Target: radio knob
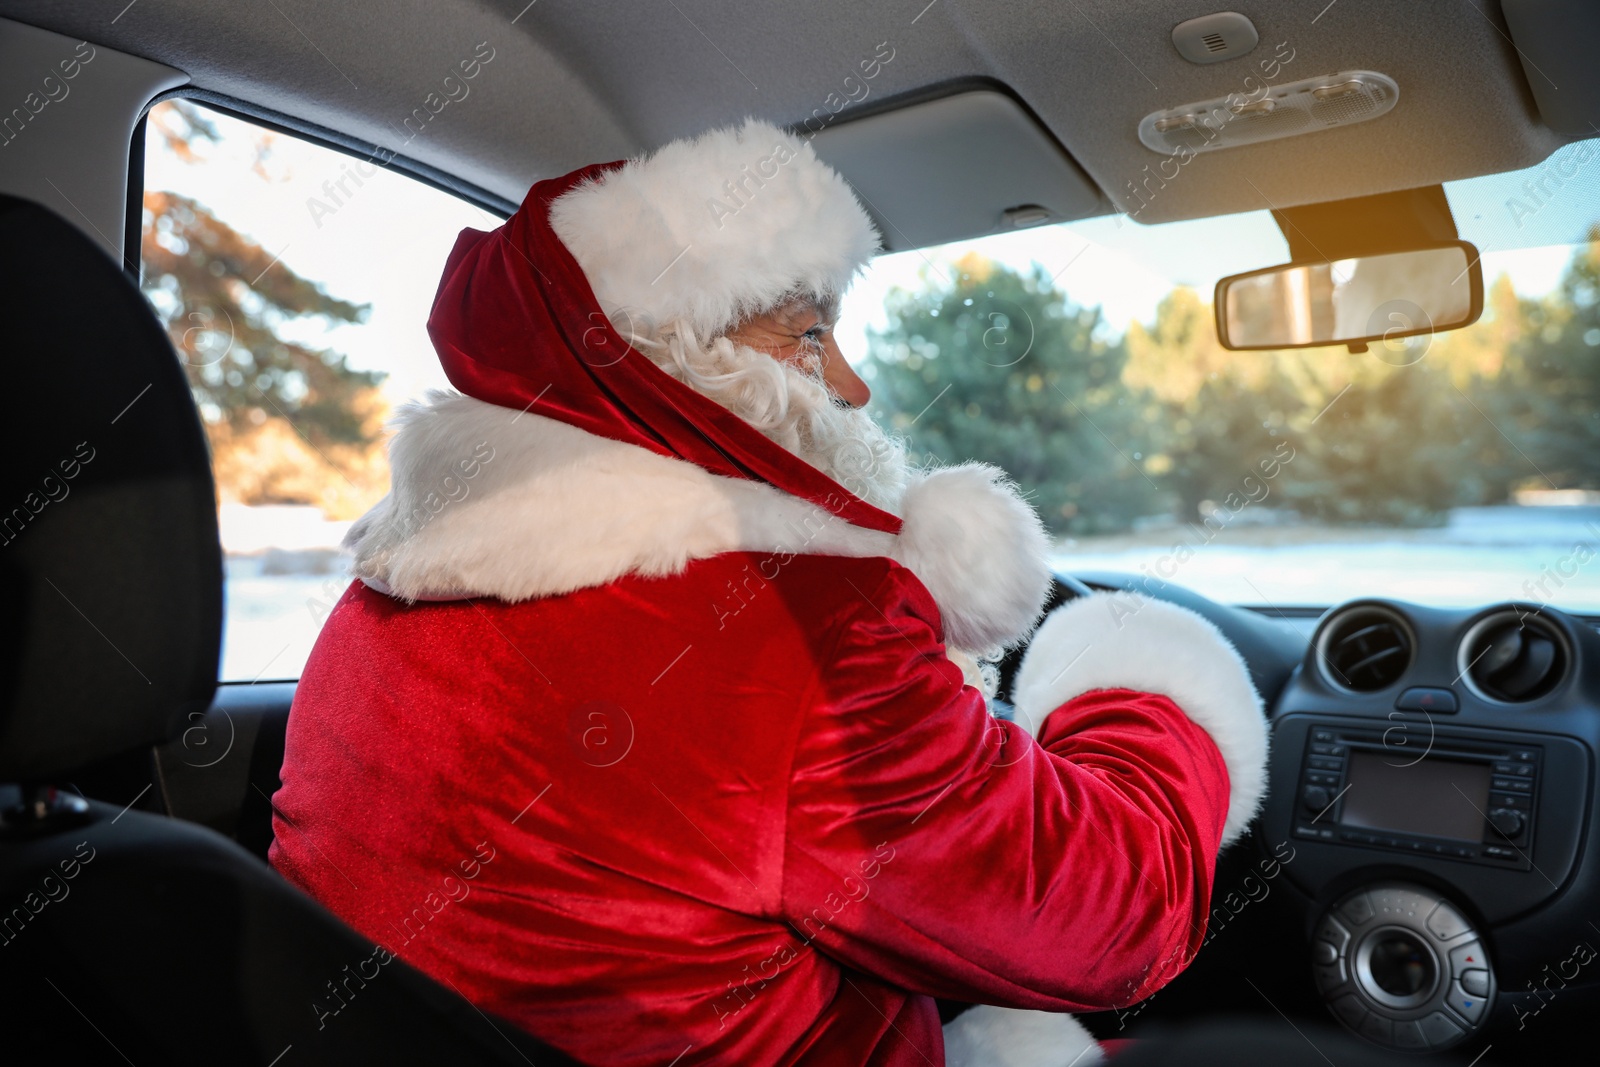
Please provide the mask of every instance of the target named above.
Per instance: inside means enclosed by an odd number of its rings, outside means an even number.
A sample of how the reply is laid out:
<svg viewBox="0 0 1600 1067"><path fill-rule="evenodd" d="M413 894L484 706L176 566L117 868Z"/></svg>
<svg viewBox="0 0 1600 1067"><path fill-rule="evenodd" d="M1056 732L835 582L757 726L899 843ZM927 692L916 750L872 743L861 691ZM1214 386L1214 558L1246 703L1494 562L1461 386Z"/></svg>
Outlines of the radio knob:
<svg viewBox="0 0 1600 1067"><path fill-rule="evenodd" d="M1524 827L1524 818L1520 812L1504 808L1492 810L1488 815L1488 820L1495 830L1508 839L1513 839L1520 835Z"/></svg>
<svg viewBox="0 0 1600 1067"><path fill-rule="evenodd" d="M1330 795L1325 787L1317 785L1307 785L1302 793L1302 802L1307 811L1314 813L1319 813L1326 809L1331 801Z"/></svg>

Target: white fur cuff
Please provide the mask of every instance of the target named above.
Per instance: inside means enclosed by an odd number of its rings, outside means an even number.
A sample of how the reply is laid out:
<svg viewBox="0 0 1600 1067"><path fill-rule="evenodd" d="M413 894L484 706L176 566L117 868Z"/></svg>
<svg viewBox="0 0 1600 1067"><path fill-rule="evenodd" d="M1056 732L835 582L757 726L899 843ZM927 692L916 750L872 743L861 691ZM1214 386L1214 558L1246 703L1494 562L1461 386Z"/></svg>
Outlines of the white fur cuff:
<svg viewBox="0 0 1600 1067"><path fill-rule="evenodd" d="M980 1005L969 1009L943 1028L946 1067L1083 1067L1104 1062L1103 1053L1089 1032L1072 1015Z"/></svg>
<svg viewBox="0 0 1600 1067"><path fill-rule="evenodd" d="M1121 592L1076 599L1051 614L1036 633L1012 689L1020 723L1036 735L1046 716L1066 702L1093 690L1120 688L1159 694L1172 699L1191 719L1207 731L1220 750L1230 777L1229 807L1222 842L1224 848L1243 835L1265 794L1268 735L1261 699L1254 688L1241 656L1214 625L1187 609L1133 593Z"/></svg>

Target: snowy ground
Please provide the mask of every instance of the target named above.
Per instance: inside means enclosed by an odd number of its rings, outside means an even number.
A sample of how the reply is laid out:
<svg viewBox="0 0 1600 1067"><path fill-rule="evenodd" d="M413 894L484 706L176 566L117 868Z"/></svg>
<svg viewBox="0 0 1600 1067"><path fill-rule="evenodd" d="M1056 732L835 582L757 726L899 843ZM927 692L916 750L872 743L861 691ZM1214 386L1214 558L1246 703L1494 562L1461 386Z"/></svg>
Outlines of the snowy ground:
<svg viewBox="0 0 1600 1067"><path fill-rule="evenodd" d="M1376 595L1442 606L1473 606L1511 599L1544 603L1586 614L1600 614L1600 507L1503 507L1458 509L1445 527L1425 530L1346 529L1309 526L1266 526L1225 530L1180 563L1173 547L1201 541L1201 535L1174 529L1084 540L1064 545L1056 561L1062 569L1140 572L1143 567L1216 600L1250 605L1326 607L1358 596ZM224 516L224 543L229 547L226 626L221 677L229 682L294 678L300 674L325 614L348 583L335 547L349 524L323 522L312 509L254 509Z"/></svg>
<svg viewBox="0 0 1600 1067"><path fill-rule="evenodd" d="M1259 606L1327 606L1360 596L1381 596L1440 606L1474 606L1505 600L1533 601L1583 613L1600 613L1600 507L1491 507L1457 509L1444 527L1420 530L1358 529L1303 526L1241 528L1221 532L1207 544L1202 534L1176 530L1083 540L1063 547L1056 563L1065 570L1149 571L1218 601ZM1178 544L1193 545L1193 556L1180 562Z"/></svg>

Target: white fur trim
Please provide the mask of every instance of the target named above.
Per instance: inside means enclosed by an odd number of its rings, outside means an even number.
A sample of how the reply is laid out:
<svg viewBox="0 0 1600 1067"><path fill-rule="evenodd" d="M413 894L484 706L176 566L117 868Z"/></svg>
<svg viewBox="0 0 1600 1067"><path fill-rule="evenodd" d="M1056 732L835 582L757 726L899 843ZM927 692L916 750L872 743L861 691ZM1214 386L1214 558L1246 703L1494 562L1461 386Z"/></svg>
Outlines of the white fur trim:
<svg viewBox="0 0 1600 1067"><path fill-rule="evenodd" d="M967 1010L943 1027L946 1067L1083 1067L1104 1062L1103 1052L1084 1026L1071 1015L980 1005Z"/></svg>
<svg viewBox="0 0 1600 1067"><path fill-rule="evenodd" d="M741 126L711 131L695 139L677 141L562 195L550 205L551 225L585 273L602 308L616 321L644 319L641 333L680 319L691 324L702 342L720 336L748 315L771 309L796 292L838 297L879 248L878 234L847 183L817 157L809 144L773 125L751 119Z"/></svg>
<svg viewBox="0 0 1600 1067"><path fill-rule="evenodd" d="M950 646L977 651L1018 639L1036 619L1048 586L1047 541L1032 509L1006 486L993 468L969 466L931 474L906 497L905 534L898 536L854 526L824 509L762 482L716 476L696 465L588 433L568 424L454 394L433 393L428 402L401 408L390 449L391 493L353 525L344 542L355 556L354 572L375 588L407 600L487 596L516 601L601 585L627 574L658 576L680 572L689 561L734 551L894 558L919 576L939 604Z"/></svg>
<svg viewBox="0 0 1600 1067"><path fill-rule="evenodd" d="M1241 656L1213 624L1183 607L1122 591L1076 599L1053 612L1037 630L1013 687L1019 722L1035 733L1049 714L1070 699L1093 690L1123 688L1166 695L1208 733L1219 748L1230 777L1230 799L1222 843L1225 847L1241 837L1265 797L1268 733L1262 703Z"/></svg>

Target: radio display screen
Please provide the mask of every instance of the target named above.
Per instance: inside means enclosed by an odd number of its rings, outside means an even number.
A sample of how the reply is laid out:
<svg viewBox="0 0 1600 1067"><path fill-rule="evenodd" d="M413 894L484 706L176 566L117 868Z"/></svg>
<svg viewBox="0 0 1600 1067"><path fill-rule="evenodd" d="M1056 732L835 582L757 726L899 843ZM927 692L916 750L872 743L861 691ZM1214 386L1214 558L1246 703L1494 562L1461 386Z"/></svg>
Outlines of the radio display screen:
<svg viewBox="0 0 1600 1067"><path fill-rule="evenodd" d="M1491 764L1436 758L1400 761L1391 753L1355 750L1350 753L1347 790L1344 795L1341 825L1481 843L1491 775Z"/></svg>

